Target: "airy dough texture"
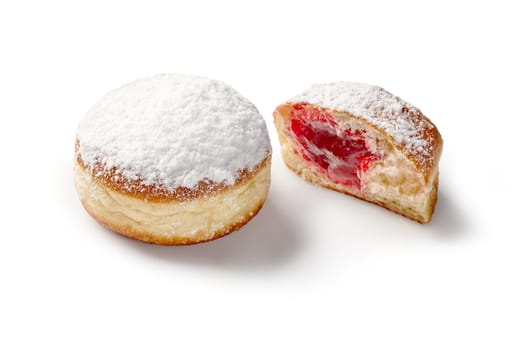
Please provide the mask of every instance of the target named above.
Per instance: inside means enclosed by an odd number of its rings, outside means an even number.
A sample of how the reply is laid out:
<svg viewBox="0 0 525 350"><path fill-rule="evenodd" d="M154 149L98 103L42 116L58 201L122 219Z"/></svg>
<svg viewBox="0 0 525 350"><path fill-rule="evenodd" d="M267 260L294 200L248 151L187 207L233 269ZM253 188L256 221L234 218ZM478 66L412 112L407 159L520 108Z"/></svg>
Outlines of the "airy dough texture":
<svg viewBox="0 0 525 350"><path fill-rule="evenodd" d="M339 125L344 125L355 130L366 130L367 142L371 147L372 151L383 154L383 158L372 163L369 169L362 178L362 186L361 190L335 183L316 170L316 166L304 160L298 153L300 148L290 131L290 123L289 114L291 106L286 104L278 107L274 113L274 119L280 142L283 159L288 167L304 179L317 185L338 191L379 205L421 223L426 223L431 220L437 199L438 177L438 169L437 165L441 151L441 140L439 136L439 148L435 165L429 174L425 171L391 143L389 137L376 128L362 120L354 118L351 114L335 111L329 111Z"/></svg>
<svg viewBox="0 0 525 350"><path fill-rule="evenodd" d="M218 238L240 228L258 213L266 198L270 183L270 158L267 158L262 165L253 173L246 177L243 182L226 188L216 193L185 201L179 201L175 199L168 201L150 201L117 191L105 185L87 172L77 160L74 169L76 188L82 203L87 211L101 224L114 231L129 237L151 243L167 245L176 245L193 244Z"/></svg>

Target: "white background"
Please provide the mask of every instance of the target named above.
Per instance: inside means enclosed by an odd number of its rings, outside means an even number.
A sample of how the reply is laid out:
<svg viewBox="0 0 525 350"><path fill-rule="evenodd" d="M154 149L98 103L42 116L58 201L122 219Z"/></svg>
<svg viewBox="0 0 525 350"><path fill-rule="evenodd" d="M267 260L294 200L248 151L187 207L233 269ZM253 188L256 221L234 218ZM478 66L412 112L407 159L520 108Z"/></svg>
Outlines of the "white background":
<svg viewBox="0 0 525 350"><path fill-rule="evenodd" d="M289 2L220 1L110 2L3 1L0 7L0 123L2 203L0 257L0 349L208 348L253 349L295 348L414 349L525 349L525 231L523 227L523 148L524 90L524 18L518 1L435 1L364 1L360 4L347 1ZM210 243L186 247L160 247L129 240L99 227L84 211L75 195L72 174L73 149L76 127L83 115L105 92L131 80L159 73L189 73L224 80L254 102L267 120L274 148L271 192L260 214L237 233ZM439 200L432 224L420 225L375 206L306 184L283 166L271 115L275 106L307 88L312 82L358 81L380 85L419 107L439 127L445 142L441 166Z"/></svg>

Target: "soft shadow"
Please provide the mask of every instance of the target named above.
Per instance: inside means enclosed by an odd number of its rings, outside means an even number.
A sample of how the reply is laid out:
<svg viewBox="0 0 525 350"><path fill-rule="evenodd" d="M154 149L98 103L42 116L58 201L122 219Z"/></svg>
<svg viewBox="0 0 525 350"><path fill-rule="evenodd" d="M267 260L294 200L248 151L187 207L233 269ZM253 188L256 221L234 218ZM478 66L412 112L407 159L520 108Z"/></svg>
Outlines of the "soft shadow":
<svg viewBox="0 0 525 350"><path fill-rule="evenodd" d="M239 230L219 239L209 242L188 246L176 246L170 247L153 245L131 240L126 240L132 247L141 253L170 263L181 264L202 265L215 268L251 272L255 270L265 270L278 268L287 262L299 251L302 244L301 237L276 204L276 202L269 197L262 209L252 220Z"/></svg>
<svg viewBox="0 0 525 350"><path fill-rule="evenodd" d="M466 235L471 231L469 223L466 216L457 203L448 191L440 189L438 200L432 220L428 225L441 237L446 238L460 238Z"/></svg>

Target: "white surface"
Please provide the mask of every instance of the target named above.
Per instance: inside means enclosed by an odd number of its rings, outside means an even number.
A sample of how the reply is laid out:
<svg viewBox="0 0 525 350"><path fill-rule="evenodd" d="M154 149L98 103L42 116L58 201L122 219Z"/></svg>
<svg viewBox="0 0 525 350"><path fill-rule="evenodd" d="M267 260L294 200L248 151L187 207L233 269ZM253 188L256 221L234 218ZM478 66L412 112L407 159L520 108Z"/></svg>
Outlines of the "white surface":
<svg viewBox="0 0 525 350"><path fill-rule="evenodd" d="M270 155L271 147L265 121L255 105L230 86L220 81L196 76L173 74L161 74L150 77L137 79L109 92L90 109L80 123L76 132L79 143L78 154L90 174L98 174L93 169L102 164L104 168L99 175L111 176L111 169L117 168L117 177L138 180L138 184L132 184L127 190L143 191L145 186L160 185L172 192L181 186L195 189L201 180L219 183L234 184L240 170L247 169L251 171Z"/></svg>
<svg viewBox="0 0 525 350"><path fill-rule="evenodd" d="M521 349L525 348L524 253L522 162L524 56L522 11L510 0L491 3L444 1L430 5L423 2L367 2L364 6L324 0L315 4L200 2L184 5L173 2L140 4L122 3L16 2L0 4L1 180L3 184L2 239L0 246L0 349L194 348L267 349L280 348L429 349ZM260 214L240 231L212 243L188 247L158 247L126 239L103 229L84 212L73 191L72 170L73 145L77 123L101 95L127 81L163 72L198 74L225 81L254 102L268 122L275 152L270 197ZM310 186L283 167L271 120L272 108L316 82L351 80L380 85L417 106L437 124L446 142L441 164L440 196L433 223L423 226L349 197Z"/></svg>

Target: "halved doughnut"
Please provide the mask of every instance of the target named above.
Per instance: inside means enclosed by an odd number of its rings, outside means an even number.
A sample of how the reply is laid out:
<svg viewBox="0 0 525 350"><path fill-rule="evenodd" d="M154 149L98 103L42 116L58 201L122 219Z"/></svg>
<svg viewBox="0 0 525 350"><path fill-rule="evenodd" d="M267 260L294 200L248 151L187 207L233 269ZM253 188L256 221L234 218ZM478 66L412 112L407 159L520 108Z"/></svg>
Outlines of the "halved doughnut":
<svg viewBox="0 0 525 350"><path fill-rule="evenodd" d="M316 84L302 94L277 107L274 113L274 120L279 136L283 158L288 167L309 182L366 200L422 223L430 222L437 198L438 184L438 164L442 149L442 138L435 125L416 108L380 87L357 83L340 82L329 84Z"/></svg>

